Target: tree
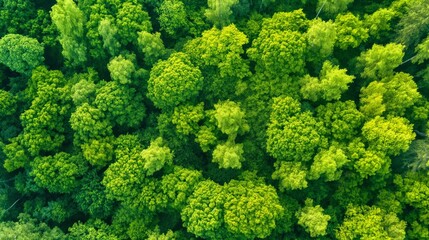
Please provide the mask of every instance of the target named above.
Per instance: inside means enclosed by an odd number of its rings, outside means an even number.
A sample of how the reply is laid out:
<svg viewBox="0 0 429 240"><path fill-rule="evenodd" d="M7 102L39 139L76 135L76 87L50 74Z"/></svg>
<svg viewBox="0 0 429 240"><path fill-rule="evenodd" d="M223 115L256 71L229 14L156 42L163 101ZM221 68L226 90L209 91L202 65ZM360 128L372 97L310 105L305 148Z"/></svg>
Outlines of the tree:
<svg viewBox="0 0 429 240"><path fill-rule="evenodd" d="M204 82L202 91L206 97L206 102L213 104L220 100L224 100L231 99L236 92L238 83L245 78L251 75L248 63L242 56L244 52L243 46L248 43L248 39L244 33L239 30L235 25L232 24L221 29L213 28L203 32L201 37L192 40L186 43L184 50L189 56L191 60L202 72L204 78Z"/></svg>
<svg viewBox="0 0 429 240"><path fill-rule="evenodd" d="M168 165L172 164L173 156L173 154L168 147L164 146L163 139L161 138L157 138L156 140L152 141L149 147L141 152L141 157L145 162L143 166L143 167L146 171L146 175L149 176L153 175L154 172L158 171L166 165Z"/></svg>
<svg viewBox="0 0 429 240"><path fill-rule="evenodd" d="M84 158L92 165L98 167L103 167L107 165L112 159L113 161L113 146L112 142L113 142L111 135L107 137L94 139L90 139L90 140L80 145Z"/></svg>
<svg viewBox="0 0 429 240"><path fill-rule="evenodd" d="M419 44L417 46L415 49L416 54L414 58L412 60L413 63L416 63L421 64L428 59L429 59L429 53L428 55L429 47L429 36L426 38Z"/></svg>
<svg viewBox="0 0 429 240"><path fill-rule="evenodd" d="M0 222L0 239L10 240L14 239L21 240L35 240L40 239L53 240L66 239L66 237L62 231L58 227L50 228L46 223L42 222L38 222L37 220L26 214L20 214L18 222Z"/></svg>
<svg viewBox="0 0 429 240"><path fill-rule="evenodd" d="M73 85L71 89L72 95L71 95L73 102L75 106L79 106L85 103L90 104L88 103L92 103L95 99L96 85L93 81L85 79L81 79L80 81Z"/></svg>
<svg viewBox="0 0 429 240"><path fill-rule="evenodd" d="M188 199L187 205L182 209L181 214L183 225L187 230L189 232L194 234L199 237L210 239L217 239L229 236L225 229L222 229L223 221L223 205L225 202L225 196L222 187L216 183L210 180L206 180L199 183L192 194Z"/></svg>
<svg viewBox="0 0 429 240"><path fill-rule="evenodd" d="M364 121L364 116L361 112L357 110L356 104L352 101L348 100L350 101L327 103L326 105L319 105L316 109L316 115L319 121L323 123L324 127L328 135L332 136L332 138L337 140L341 142L345 140L350 140L354 138L358 135L360 129Z"/></svg>
<svg viewBox="0 0 429 240"><path fill-rule="evenodd" d="M381 39L386 37L390 34L391 34L393 20L396 16L397 14L393 9L381 8L369 15L365 15L364 18L364 24L367 29L370 36L376 39Z"/></svg>
<svg viewBox="0 0 429 240"><path fill-rule="evenodd" d="M124 85L116 81L104 83L96 92L96 97L94 102L98 109L102 111L105 115L107 119L121 126L134 127L138 126L142 121L146 113L142 95L136 92L134 88Z"/></svg>
<svg viewBox="0 0 429 240"><path fill-rule="evenodd" d="M148 83L148 91L147 95L149 99L151 99L155 106L162 109L170 109L182 103L192 101L198 94L202 87L203 79L200 70L191 63L188 56L184 53L174 53L166 60L157 62L154 66L150 73L150 77Z"/></svg>
<svg viewBox="0 0 429 240"><path fill-rule="evenodd" d="M61 35L59 40L61 44L63 49L62 53L64 57L68 60L70 66L74 67L83 65L87 61L86 52L86 46L84 40L84 32L85 18L83 12L77 7L76 3L72 0L57 0L57 4L52 7L51 16L53 22L59 31Z"/></svg>
<svg viewBox="0 0 429 240"><path fill-rule="evenodd" d="M396 41L400 43L405 45L407 48L412 49L424 38L428 35L429 17L428 19L429 2L426 0L415 0L410 2L405 2L406 11L400 20L398 24L399 29Z"/></svg>
<svg viewBox="0 0 429 240"><path fill-rule="evenodd" d="M69 234L68 239L73 240L94 240L98 239L109 240L118 240L119 238L109 232L109 227L106 223L99 219L90 219L90 220L84 223L78 222L75 223L68 229L70 233Z"/></svg>
<svg viewBox="0 0 429 240"><path fill-rule="evenodd" d="M354 77L346 74L347 69L341 69L337 66L333 66L331 62L325 61L321 70L319 79L311 77L308 75L304 76L301 80L301 93L304 99L308 99L312 101L316 101L323 100L327 101L338 100L341 98L341 94L348 89L348 85L353 81Z"/></svg>
<svg viewBox="0 0 429 240"><path fill-rule="evenodd" d="M275 13L271 19L265 19L258 37L254 40L251 47L247 50L247 54L251 60L255 61L259 70L264 72L270 76L280 76L292 74L299 74L303 73L305 56L304 56L307 50L306 45L306 41L302 32L306 31L308 25L308 21L301 9L288 13Z"/></svg>
<svg viewBox="0 0 429 240"><path fill-rule="evenodd" d="M103 40L103 46L110 54L110 55L114 56L118 53L119 49L121 46L120 42L118 40L118 34L117 36L118 31L117 27L114 24L113 20L109 19L110 18L106 18L102 20L101 20L98 27L98 31L101 36Z"/></svg>
<svg viewBox="0 0 429 240"><path fill-rule="evenodd" d="M20 168L22 168L28 165L30 161L30 155L26 149L21 143L22 139L22 135L20 135L14 138L10 139L9 138L10 143L6 145L2 146L2 151L5 156L5 158L3 166L8 172L11 172Z"/></svg>
<svg viewBox="0 0 429 240"><path fill-rule="evenodd" d="M109 55L114 56L110 53L120 50L120 44L116 22L113 16L116 15L119 3L115 0L110 2L104 1L98 1L90 3L84 3L91 6L86 7L88 10L87 16L87 20L85 23L85 29L87 30L85 36L88 46L88 53L92 60L95 60L104 64L107 64ZM79 4L79 7L83 6L84 4ZM86 8L82 7L83 11Z"/></svg>
<svg viewBox="0 0 429 240"><path fill-rule="evenodd" d="M347 208L345 218L340 227L338 228L335 236L339 239L352 239L357 238L368 239L372 238L381 239L405 239L405 231L406 223L398 218L395 214L386 212L382 209L372 206L357 206L349 205Z"/></svg>
<svg viewBox="0 0 429 240"><path fill-rule="evenodd" d="M279 202L279 198L274 187L260 183L256 183L252 181L239 181L233 180L224 186L225 189L226 199L224 206L224 219L227 230L237 236L242 236L247 239L260 238L264 238L268 237L276 226L276 223L283 214L284 209Z"/></svg>
<svg viewBox="0 0 429 240"><path fill-rule="evenodd" d="M176 127L176 132L187 135L192 134L197 134L200 127L199 124L205 117L204 110L204 103L199 104L194 106L188 105L181 105L176 107L172 116L172 122Z"/></svg>
<svg viewBox="0 0 429 240"><path fill-rule="evenodd" d="M202 126L198 132L197 132L195 141L200 144L201 149L203 152L207 152L210 150L211 146L215 145L217 141L217 138L215 134L214 133L214 129L210 127L206 126Z"/></svg>
<svg viewBox="0 0 429 240"><path fill-rule="evenodd" d="M378 116L382 116L382 114L386 111L386 107L383 103L383 97L386 91L385 87L384 89L384 84L377 81L372 81L368 86L361 89L360 102L361 102L360 111L368 118L372 118Z"/></svg>
<svg viewBox="0 0 429 240"><path fill-rule="evenodd" d="M230 21L230 15L232 14L231 7L238 3L238 0L229 0L225 1L217 0L209 0L207 1L209 8L205 10L205 14L206 18L216 26L220 28L227 25Z"/></svg>
<svg viewBox="0 0 429 240"><path fill-rule="evenodd" d="M6 117L11 115L14 114L17 108L17 99L14 95L9 92L2 89L0 89L0 118Z"/></svg>
<svg viewBox="0 0 429 240"><path fill-rule="evenodd" d="M78 186L76 187L72 197L78 206L79 210L84 213L89 215L91 218L104 219L112 215L114 210L115 204L111 199L107 199L105 192L105 187L101 184L102 178L98 172L94 169L86 172L82 177L82 179L78 182Z"/></svg>
<svg viewBox="0 0 429 240"><path fill-rule="evenodd" d="M280 97L274 99L273 110L271 114L267 132L267 151L270 155L279 160L295 161L307 161L311 160L316 150L322 143L322 137L319 130L321 126L315 119L310 112L300 112L301 110L297 101L289 97ZM288 108L293 109L294 110L288 110Z"/></svg>
<svg viewBox="0 0 429 240"><path fill-rule="evenodd" d="M82 156L78 155L72 155L64 152L60 152L52 156L42 157L38 157L31 163L32 169L29 175L34 176L35 183L41 187L47 188L50 192L55 193L68 193L72 191L77 185L77 179L83 175L87 171L87 167L84 160Z"/></svg>
<svg viewBox="0 0 429 240"><path fill-rule="evenodd" d="M0 19L0 35L2 36L8 33L16 33L14 34L20 33L24 35L29 35L25 33L29 31L30 25L29 24L36 14L36 10L33 2L25 0L11 1L13 0L5 0L1 2Z"/></svg>
<svg viewBox="0 0 429 240"><path fill-rule="evenodd" d="M330 16L334 16L341 12L345 11L350 3L353 3L354 0L343 0L339 1L329 0L319 0L317 4L317 9L322 12L325 13Z"/></svg>
<svg viewBox="0 0 429 240"><path fill-rule="evenodd" d="M358 47L361 43L365 42L369 37L367 28L365 28L364 23L356 16L349 12L350 13L336 15L335 24L337 32L337 39L336 45L341 49L354 48Z"/></svg>
<svg viewBox="0 0 429 240"><path fill-rule="evenodd" d="M167 55L167 51L164 46L160 33L156 33L152 34L148 32L144 31L142 31L138 33L138 37L137 41L140 48L144 54L144 60L147 65L152 65L158 61L158 60L163 58Z"/></svg>
<svg viewBox="0 0 429 240"><path fill-rule="evenodd" d="M28 150L32 156L37 156L42 151L57 151L65 140L65 135L67 128L66 120L69 116L71 107L71 100L68 86L66 86L66 80L61 72L57 70L50 71L43 67L39 67L33 71L30 83L27 89L28 97L33 98L31 101L31 106L20 115L20 118L23 129L22 135L23 135L22 143Z"/></svg>
<svg viewBox="0 0 429 240"><path fill-rule="evenodd" d="M301 162L277 161L274 163L275 170L272 175L272 179L279 180L279 188L281 191L292 190L302 189L307 188L308 184L307 179L306 181L308 171L305 167Z"/></svg>
<svg viewBox="0 0 429 240"><path fill-rule="evenodd" d="M361 100L361 106L360 110L368 117L381 116L382 114L389 115L404 116L407 110L416 104L422 97L418 90L417 84L414 81L412 76L406 73L401 72L393 75L393 76L384 78L380 81L372 81L366 88L362 88L360 96Z"/></svg>
<svg viewBox="0 0 429 240"><path fill-rule="evenodd" d="M402 152L404 152L408 149L411 142L415 137L415 133L413 132L412 125L406 119L399 117L394 117L387 119L378 116L373 119L366 122L362 128L362 135L366 141L369 145L369 149L382 152L388 155L397 155Z"/></svg>
<svg viewBox="0 0 429 240"><path fill-rule="evenodd" d="M262 183L254 183L251 181L241 181L233 180L223 186L217 184L210 180L199 182L187 205L181 212L182 219L187 230L197 236L210 239L229 238L244 238L248 239L268 237L274 228L277 220L281 217L284 210L280 204L278 195L273 187Z"/></svg>
<svg viewBox="0 0 429 240"><path fill-rule="evenodd" d="M122 135L116 139L116 145L115 156L117 160L114 163L110 164L104 173L104 177L102 183L106 188L106 195L108 199L114 199L122 202L135 200L141 190L142 185L145 178L146 171L144 169L145 162L141 155L142 147L139 143L137 137L134 135Z"/></svg>
<svg viewBox="0 0 429 240"><path fill-rule="evenodd" d="M384 152L379 152L372 150L366 150L359 157L356 162L355 160L354 166L355 170L359 173L362 178L367 178L368 176L372 176L376 174L377 173L385 173L389 170L385 168L387 168L390 166L391 162L390 158L386 157Z"/></svg>
<svg viewBox="0 0 429 240"><path fill-rule="evenodd" d="M248 49L247 53L250 59L255 61L258 67L267 72L271 76L279 76L293 74L299 74L303 73L304 65L304 57L306 50L306 42L303 34L296 31L285 30L285 31L266 29L263 27L257 39L253 40L252 47Z"/></svg>
<svg viewBox="0 0 429 240"><path fill-rule="evenodd" d="M224 144L218 144L214 150L213 151L213 162L218 163L220 168L231 168L240 169L242 165L241 163L244 160L243 155L244 151L243 150L243 145L241 144L236 144L232 142L227 142Z"/></svg>
<svg viewBox="0 0 429 240"><path fill-rule="evenodd" d="M393 70L401 64L404 55L403 51L405 46L398 44L391 43L384 46L374 44L371 49L361 54L358 58L359 64L363 67L363 71L360 76L373 80L374 80L393 76Z"/></svg>
<svg viewBox="0 0 429 240"><path fill-rule="evenodd" d="M111 78L121 84L127 84L131 83L131 79L132 75L136 70L134 65L133 62L125 58L121 55L117 57L116 57L111 60L107 66L108 69L110 73Z"/></svg>
<svg viewBox="0 0 429 240"><path fill-rule="evenodd" d="M328 225L328 221L332 218L328 215L323 213L324 209L319 205L313 206L313 199L306 199L305 206L296 213L296 217L298 218L298 224L302 226L310 235L312 237L317 237L326 235L326 230Z"/></svg>
<svg viewBox="0 0 429 240"><path fill-rule="evenodd" d="M179 0L168 0L162 2L160 6L157 10L159 16L158 20L162 30L172 37L179 35L182 31L188 27L187 13L183 2Z"/></svg>
<svg viewBox="0 0 429 240"><path fill-rule="evenodd" d="M319 19L311 20L308 30L305 35L306 35L307 43L308 44L307 49L308 49L307 58L308 60L318 62L332 55L334 49L335 43L337 40L337 33L335 25L332 21L323 21Z"/></svg>
<svg viewBox="0 0 429 240"><path fill-rule="evenodd" d="M72 113L70 119L71 128L74 130L74 140L75 145L79 145L85 142L88 142L92 139L96 139L102 137L111 136L113 135L112 128L111 124L105 117L104 113L100 110L96 108L91 106L87 103L83 103L83 104L76 108L75 112Z"/></svg>
<svg viewBox="0 0 429 240"><path fill-rule="evenodd" d="M116 26L118 30L117 35L118 33L120 43L124 46L130 43L135 44L137 43L138 32L144 31L148 32L152 31L152 25L148 13L142 9L142 6L138 4L131 1L125 1L118 10L116 17Z"/></svg>
<svg viewBox="0 0 429 240"><path fill-rule="evenodd" d="M328 150L322 150L314 157L314 161L312 164L308 174L308 178L312 180L317 180L323 175L326 181L333 181L338 180L341 176L342 172L341 168L350 161L349 160L345 153L342 149L335 146L331 146Z"/></svg>
<svg viewBox="0 0 429 240"><path fill-rule="evenodd" d="M30 75L32 70L36 67L42 64L44 60L43 53L44 55L44 49L43 45L39 43L36 39L31 38L17 34L7 34L0 39L0 62L8 67L12 70L25 75Z"/></svg>
<svg viewBox="0 0 429 240"><path fill-rule="evenodd" d="M412 76L406 73L400 72L390 78L386 78L381 81L386 89L383 99L386 106L386 113L392 113L399 116L405 116L406 110L410 108L415 105L422 96L418 91L418 86L414 81Z"/></svg>
<svg viewBox="0 0 429 240"><path fill-rule="evenodd" d="M221 132L228 135L229 141L235 141L235 139L238 134L242 134L248 131L249 127L245 119L245 112L241 110L239 105L236 103L228 100L214 105L215 109L214 114L214 118L216 119L216 123Z"/></svg>
<svg viewBox="0 0 429 240"><path fill-rule="evenodd" d="M161 182L161 186L163 194L167 196L170 207L174 209L179 210L183 209L186 205L189 198L194 191L199 182L203 181L202 171L200 171L179 167L175 167L172 173L163 176Z"/></svg>

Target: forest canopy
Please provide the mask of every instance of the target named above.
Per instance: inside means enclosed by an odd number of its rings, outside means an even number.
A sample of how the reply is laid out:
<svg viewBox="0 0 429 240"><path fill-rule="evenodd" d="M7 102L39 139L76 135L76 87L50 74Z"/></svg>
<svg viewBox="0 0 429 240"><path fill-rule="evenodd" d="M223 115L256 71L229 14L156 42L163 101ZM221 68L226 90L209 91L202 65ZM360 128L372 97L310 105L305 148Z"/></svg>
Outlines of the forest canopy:
<svg viewBox="0 0 429 240"><path fill-rule="evenodd" d="M429 239L429 0L290 0L0 0L0 239L51 240L217 239Z"/></svg>

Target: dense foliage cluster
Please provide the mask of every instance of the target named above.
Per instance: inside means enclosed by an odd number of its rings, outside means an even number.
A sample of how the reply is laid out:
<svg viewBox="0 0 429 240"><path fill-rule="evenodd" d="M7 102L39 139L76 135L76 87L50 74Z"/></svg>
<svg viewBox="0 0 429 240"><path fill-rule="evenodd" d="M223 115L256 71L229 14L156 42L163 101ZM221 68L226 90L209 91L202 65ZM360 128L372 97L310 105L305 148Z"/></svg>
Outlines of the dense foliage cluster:
<svg viewBox="0 0 429 240"><path fill-rule="evenodd" d="M290 0L0 0L0 239L138 240L142 239L429 239L429 0Z"/></svg>

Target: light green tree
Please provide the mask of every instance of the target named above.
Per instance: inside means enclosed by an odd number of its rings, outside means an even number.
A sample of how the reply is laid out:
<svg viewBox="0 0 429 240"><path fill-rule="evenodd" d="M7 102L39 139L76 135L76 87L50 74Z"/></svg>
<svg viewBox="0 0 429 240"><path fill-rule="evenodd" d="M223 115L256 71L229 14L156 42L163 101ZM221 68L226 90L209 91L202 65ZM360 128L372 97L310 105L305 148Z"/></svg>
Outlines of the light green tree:
<svg viewBox="0 0 429 240"><path fill-rule="evenodd" d="M385 36L389 34L392 28L393 19L396 17L397 13L393 9L387 8L381 8L369 15L365 15L364 18L364 24L367 29L368 27L368 32L370 36L375 38L376 39L381 39Z"/></svg>
<svg viewBox="0 0 429 240"><path fill-rule="evenodd" d="M101 87L97 89L96 93L96 97L94 102L98 109L102 111L110 122L115 123L121 126L134 127L138 126L142 121L146 113L146 109L143 103L143 96L139 93L137 93L135 89L129 86L124 85L116 81L104 83Z"/></svg>
<svg viewBox="0 0 429 240"><path fill-rule="evenodd" d="M308 178L312 180L319 179L322 175L326 181L333 181L338 180L341 176L342 172L341 168L349 161L345 153L342 149L335 146L331 146L328 150L321 150L315 157L308 174Z"/></svg>
<svg viewBox="0 0 429 240"><path fill-rule="evenodd" d="M306 50L306 42L303 34L296 31L263 30L265 29L263 27L257 39L253 40L252 47L248 49L247 53L250 59L255 61L260 68L272 76L278 76L290 74L301 74L304 70L304 57Z"/></svg>
<svg viewBox="0 0 429 240"><path fill-rule="evenodd" d="M300 111L299 103L290 97L279 97L274 99L273 108L270 118L270 122L267 131L267 143L266 148L268 153L275 158L279 160L286 160L291 161L295 160L300 161L307 161L311 160L316 150L324 141L320 131L322 126L312 115L309 111L296 113L296 111ZM294 111L289 110L289 108L293 109Z"/></svg>
<svg viewBox="0 0 429 240"><path fill-rule="evenodd" d="M407 119L400 117L394 117L386 119L378 116L373 119L366 122L362 128L362 135L366 141L369 145L369 149L382 152L388 155L397 155L402 152L404 152L408 149L411 142L415 137L412 126Z"/></svg>
<svg viewBox="0 0 429 240"><path fill-rule="evenodd" d="M314 20L310 21L310 25L305 35L307 39L307 47L308 51L307 56L308 60L314 61L316 62L320 62L324 59L332 55L337 38L337 34L335 24L331 21L323 21L319 19Z"/></svg>
<svg viewBox="0 0 429 240"><path fill-rule="evenodd" d="M192 194L188 199L187 204L181 211L181 218L183 222L183 226L187 229L187 231L194 234L198 237L209 239L220 239L230 236L223 227L224 223L224 217L223 206L225 202L225 195L222 186L210 180L206 180L199 183Z"/></svg>
<svg viewBox="0 0 429 240"><path fill-rule="evenodd" d="M138 37L137 41L140 48L144 55L144 60L147 65L152 65L158 61L160 59L161 59L166 56L167 52L167 51L164 46L160 33L156 33L152 34L146 31L140 31L142 32L138 32Z"/></svg>
<svg viewBox="0 0 429 240"><path fill-rule="evenodd" d="M347 208L344 221L337 230L335 235L339 240L359 238L364 239L394 239L396 240L405 239L405 231L406 223L398 218L395 213L389 213L377 207L371 206L357 206L349 205Z"/></svg>
<svg viewBox="0 0 429 240"><path fill-rule="evenodd" d="M0 89L0 117L4 117L12 115L15 112L17 108L17 98L11 93L2 89Z"/></svg>
<svg viewBox="0 0 429 240"><path fill-rule="evenodd" d="M203 78L200 70L191 63L188 56L184 53L174 53L166 60L157 62L152 69L150 73L150 77L148 83L148 91L147 95L149 99L151 99L155 106L162 109L170 109L182 103L193 100L198 94L202 87L203 82Z"/></svg>
<svg viewBox="0 0 429 240"><path fill-rule="evenodd" d="M96 108L91 106L87 103L83 103L83 104L76 108L76 110L71 114L70 121L71 128L74 130L74 138L73 140L76 145L79 145L85 142L88 142L92 139L96 139L101 137L112 136L113 134L112 130L112 126L108 120L105 117L104 113L100 110Z"/></svg>
<svg viewBox="0 0 429 240"><path fill-rule="evenodd" d="M144 31L151 32L152 30L152 25L150 21L150 18L148 13L142 9L142 5L137 3L137 1L124 1L118 9L116 20L115 24L118 30L119 42L124 46L130 43L137 44L138 32Z"/></svg>
<svg viewBox="0 0 429 240"><path fill-rule="evenodd" d="M404 46L399 44L390 43L384 46L374 44L371 49L363 53L358 57L358 61L363 70L360 76L373 80L381 79L387 77L391 77L393 74L393 70L401 64L404 53Z"/></svg>
<svg viewBox="0 0 429 240"><path fill-rule="evenodd" d="M307 49L307 45L305 37L302 33L306 31L308 27L308 22L302 10L294 10L296 11L285 13L283 12L274 14L272 18L265 19L262 24L262 28L257 38L252 42L252 46L246 51L250 59L256 62L258 71L263 72L271 77L284 77L284 75L295 74L300 74L304 72L305 56Z"/></svg>
<svg viewBox="0 0 429 240"><path fill-rule="evenodd" d="M31 176L34 176L34 180L38 186L46 188L53 193L68 193L72 191L77 185L77 180L87 171L87 167L83 158L81 155L72 155L64 152L60 152L53 156L41 157L36 157L34 161L31 163L32 169L30 173Z"/></svg>
<svg viewBox="0 0 429 240"><path fill-rule="evenodd" d="M364 116L361 112L357 110L356 104L352 101L348 100L343 102L341 101L330 103L325 104L327 105L319 105L316 109L316 115L319 121L321 121L323 124L327 134L331 136L335 139L341 142L345 140L351 140L357 136L364 121Z"/></svg>
<svg viewBox="0 0 429 240"><path fill-rule="evenodd" d="M110 73L111 78L121 84L127 84L131 83L131 80L132 76L136 69L132 61L128 60L121 55L117 57L116 57L111 60L107 66L108 69Z"/></svg>
<svg viewBox="0 0 429 240"><path fill-rule="evenodd" d="M116 161L109 165L104 174L102 182L106 189L105 193L108 199L112 199L124 202L130 201L135 202L137 197L142 191L142 187L144 183L146 172L144 169L145 160L141 157L141 152L143 148L139 143L137 136L133 135L122 135L116 139L116 148L115 153Z"/></svg>
<svg viewBox="0 0 429 240"><path fill-rule="evenodd" d="M240 169L242 165L241 163L244 160L243 155L244 151L243 150L243 146L242 144L238 144L231 142L227 142L224 144L218 144L214 150L213 151L213 157L212 161L216 163L218 163L220 168L225 168Z"/></svg>
<svg viewBox="0 0 429 240"><path fill-rule="evenodd" d="M46 223L38 221L27 214L20 214L17 222L4 221L0 223L0 239L10 240L14 239L19 240L35 240L39 239L54 240L59 240L66 239L65 235L58 227L50 228Z"/></svg>
<svg viewBox="0 0 429 240"><path fill-rule="evenodd" d="M44 49L43 45L39 43L36 39L31 38L17 34L8 34L0 38L0 63L5 65L12 70L25 75L31 75L31 71L36 67L42 64L44 60Z"/></svg>
<svg viewBox="0 0 429 240"><path fill-rule="evenodd" d="M376 116L380 116L386 111L386 107L383 101L383 97L386 91L383 83L376 81L372 81L368 86L361 89L360 102L361 103L360 110L367 118L371 118Z"/></svg>
<svg viewBox="0 0 429 240"><path fill-rule="evenodd" d="M226 196L226 200L224 206L224 219L227 230L236 236L242 236L247 239L262 238L268 237L276 226L276 224L283 214L284 209L280 203L280 200L274 187L260 183L249 181L242 181L232 180L224 186L224 191Z"/></svg>
<svg viewBox="0 0 429 240"><path fill-rule="evenodd" d="M93 81L88 80L84 79L81 79L80 81L73 85L71 89L72 95L71 95L73 102L75 106L79 106L83 104L84 103L91 103L95 98L95 94L97 86L96 85Z"/></svg>
<svg viewBox="0 0 429 240"><path fill-rule="evenodd" d="M305 206L296 213L296 217L298 218L298 224L304 228L310 235L312 237L317 237L326 235L327 225L328 227L328 221L332 218L328 215L323 213L324 209L319 205L314 206L312 199L305 199Z"/></svg>
<svg viewBox="0 0 429 240"><path fill-rule="evenodd" d="M277 161L274 163L275 170L272 175L272 179L279 180L279 186L281 191L294 190L307 188L308 184L307 179L306 181L308 171L305 167L301 162Z"/></svg>
<svg viewBox="0 0 429 240"><path fill-rule="evenodd" d="M246 77L251 75L248 62L242 56L244 52L243 46L249 41L245 34L238 29L234 24L232 24L221 29L213 28L202 33L202 36L187 42L184 47L184 51L189 55L192 62L201 70L204 77L204 82L202 90L206 97L206 101L214 104L220 100L224 100L231 99L235 94L237 89L237 85Z"/></svg>
<svg viewBox="0 0 429 240"><path fill-rule="evenodd" d="M216 120L217 127L219 128L221 132L228 135L229 141L234 141L237 135L245 133L249 130L249 126L246 121L245 116L245 111L241 110L239 105L232 101L226 100L228 101L220 102L214 105L215 110L213 115Z"/></svg>
<svg viewBox="0 0 429 240"><path fill-rule="evenodd" d="M176 35L180 34L183 30L187 28L188 23L186 10L185 5L182 1L178 0L168 0L162 2L160 6L157 10L159 14L159 18L158 19L162 30L166 32L169 35L173 37Z"/></svg>
<svg viewBox="0 0 429 240"><path fill-rule="evenodd" d="M181 105L176 107L172 116L172 122L176 127L176 131L183 134L187 135L192 134L197 134L200 127L199 124L204 118L204 105L205 104L201 103L195 106L187 105Z"/></svg>
<svg viewBox="0 0 429 240"><path fill-rule="evenodd" d="M364 23L356 16L349 12L350 13L341 14L337 15L334 23L336 27L337 33L337 40L336 45L341 49L354 48L358 47L361 43L366 42L369 36L367 27L365 29Z"/></svg>
<svg viewBox="0 0 429 240"><path fill-rule="evenodd" d="M81 11L73 0L57 0L57 3L52 7L51 16L53 22L59 31L61 35L59 40L61 44L63 49L62 53L64 57L68 60L68 65L73 67L82 65L86 62L87 58L86 53L87 49L84 40L84 32L85 18L83 12Z"/></svg>
<svg viewBox="0 0 429 240"><path fill-rule="evenodd" d="M161 186L163 194L167 197L170 207L174 209L180 210L184 208L187 203L188 198L189 198L195 189L199 182L203 181L202 171L193 170L180 167L174 167L174 171L171 173L163 176L161 182Z"/></svg>
<svg viewBox="0 0 429 240"><path fill-rule="evenodd" d="M230 17L232 13L231 7L238 3L240 1L236 0L228 0L224 1L220 0L207 0L208 6L209 8L205 10L205 14L206 18L216 26L220 28L227 25L230 21Z"/></svg>
<svg viewBox="0 0 429 240"><path fill-rule="evenodd" d="M335 66L329 61L325 61L321 70L320 74L319 79L312 77L308 75L304 76L301 80L301 93L304 99L308 99L312 101L316 101L323 100L327 101L338 100L341 98L341 94L348 89L348 85L353 81L354 77L346 74L347 69L339 69L339 66Z"/></svg>
<svg viewBox="0 0 429 240"><path fill-rule="evenodd" d="M107 136L109 137L97 137L97 139L91 139L80 146L84 157L91 165L98 167L103 167L107 165L112 159L113 161L113 146L112 141L113 141L111 136Z"/></svg>
<svg viewBox="0 0 429 240"><path fill-rule="evenodd" d="M103 40L103 48L107 50L110 54L110 55L115 56L119 51L121 45L119 41L118 40L118 30L116 26L114 24L114 20L109 18L104 18L106 19L101 20L98 27L98 31L101 36Z"/></svg>
<svg viewBox="0 0 429 240"><path fill-rule="evenodd" d="M119 240L119 238L114 235L110 233L108 224L99 219L91 219L84 223L79 221L75 223L68 229L69 231L68 239L73 240L93 240L97 239L110 240Z"/></svg>
<svg viewBox="0 0 429 240"><path fill-rule="evenodd" d="M165 166L163 165L168 165L172 164L173 157L173 153L171 151L168 147L164 146L165 144L162 138L158 138L151 142L151 143L149 147L144 150L140 153L141 157L144 161L144 163L143 167L146 171L146 176L150 176L157 171L158 171Z"/></svg>
<svg viewBox="0 0 429 240"><path fill-rule="evenodd" d="M22 143L28 150L31 155L36 156L42 151L46 152L53 151L58 151L60 147L65 140L65 136L67 129L67 122L71 109L70 89L66 84L66 80L61 72L57 70L50 71L43 67L39 67L33 71L31 79L26 90L28 98L33 98L31 101L31 106L23 112L20 116L21 123L23 127L22 137Z"/></svg>

